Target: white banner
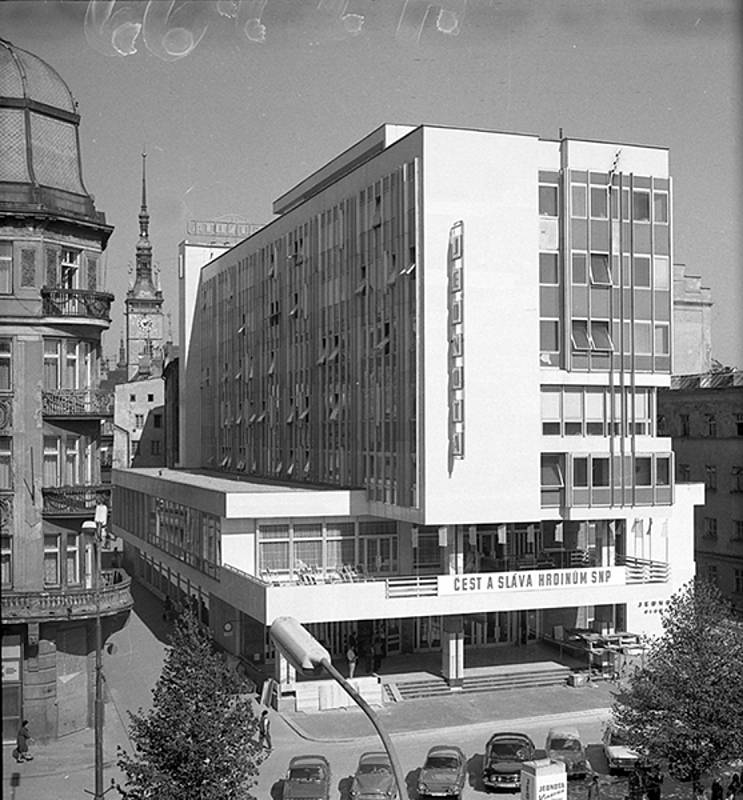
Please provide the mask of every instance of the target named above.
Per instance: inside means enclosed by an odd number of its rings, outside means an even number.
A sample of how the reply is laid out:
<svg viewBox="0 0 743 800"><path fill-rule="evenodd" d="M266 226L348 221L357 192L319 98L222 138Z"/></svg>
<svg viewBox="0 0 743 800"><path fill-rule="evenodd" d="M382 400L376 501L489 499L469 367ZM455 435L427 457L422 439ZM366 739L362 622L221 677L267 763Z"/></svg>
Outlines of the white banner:
<svg viewBox="0 0 743 800"><path fill-rule="evenodd" d="M600 567L530 570L502 572L451 574L438 576L438 595L458 595L466 593L489 593L536 590L540 591L573 587L592 587L625 584L625 568L614 566Z"/></svg>

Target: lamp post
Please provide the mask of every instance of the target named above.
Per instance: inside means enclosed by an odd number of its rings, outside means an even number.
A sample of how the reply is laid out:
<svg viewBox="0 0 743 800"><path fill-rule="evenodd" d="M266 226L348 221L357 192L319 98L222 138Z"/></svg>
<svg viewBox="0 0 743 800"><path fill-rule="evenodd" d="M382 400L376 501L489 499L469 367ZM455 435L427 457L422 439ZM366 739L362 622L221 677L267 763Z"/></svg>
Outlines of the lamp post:
<svg viewBox="0 0 743 800"><path fill-rule="evenodd" d="M94 520L84 521L82 527L83 533L90 535L93 541L95 561L94 568L95 626L95 697L94 701L95 785L93 796L96 800L102 800L104 796L103 783L103 708L102 685L102 637L101 614L101 550L104 528L106 524L108 508L103 503L96 506Z"/></svg>
<svg viewBox="0 0 743 800"><path fill-rule="evenodd" d="M402 800L406 797L405 782L400 764L389 735L384 729L370 706L356 690L332 664L330 654L297 620L291 617L278 617L271 624L270 635L276 647L293 666L302 673L314 672L323 667L330 675L349 695L368 717L378 734L390 760L397 788L398 800Z"/></svg>

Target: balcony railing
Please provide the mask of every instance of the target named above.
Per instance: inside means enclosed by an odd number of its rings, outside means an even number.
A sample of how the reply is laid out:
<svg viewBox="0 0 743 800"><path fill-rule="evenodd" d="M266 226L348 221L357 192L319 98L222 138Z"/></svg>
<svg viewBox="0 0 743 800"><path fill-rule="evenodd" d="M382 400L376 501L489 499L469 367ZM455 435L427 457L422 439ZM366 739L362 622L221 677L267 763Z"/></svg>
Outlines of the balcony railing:
<svg viewBox="0 0 743 800"><path fill-rule="evenodd" d="M102 504L110 506L111 492L111 486L104 484L92 485L48 487L42 488L43 502L43 516L87 516L95 512L96 505Z"/></svg>
<svg viewBox="0 0 743 800"><path fill-rule="evenodd" d="M13 529L13 512L14 496L11 494L0 494L0 531L4 534L9 534Z"/></svg>
<svg viewBox="0 0 743 800"><path fill-rule="evenodd" d="M666 563L626 556L617 555L616 560L616 565L625 567L626 583L659 583L668 582L670 575L670 566Z"/></svg>
<svg viewBox="0 0 743 800"><path fill-rule="evenodd" d="M49 288L41 288L42 306L42 315L49 317L61 317L90 318L103 321L110 322L110 308L115 296L109 293L81 289Z"/></svg>
<svg viewBox="0 0 743 800"><path fill-rule="evenodd" d="M49 417L101 417L113 415L114 397L112 393L97 389L58 389L43 391L42 396L42 413Z"/></svg>
<svg viewBox="0 0 743 800"><path fill-rule="evenodd" d="M52 619L79 619L92 618L96 613L96 594L94 589L67 587L57 591L53 590L34 592L14 592L10 590L4 590L2 596L2 622L7 625L17 620L42 622ZM106 616L130 610L134 604L130 590L131 579L122 569L102 570L102 584L100 592L100 601L101 613Z"/></svg>

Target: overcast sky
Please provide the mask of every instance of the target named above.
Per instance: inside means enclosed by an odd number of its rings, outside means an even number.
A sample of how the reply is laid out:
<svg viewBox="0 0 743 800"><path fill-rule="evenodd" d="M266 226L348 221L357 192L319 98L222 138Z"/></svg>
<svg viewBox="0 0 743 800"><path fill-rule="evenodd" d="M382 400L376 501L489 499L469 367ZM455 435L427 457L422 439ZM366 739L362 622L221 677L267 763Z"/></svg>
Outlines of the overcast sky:
<svg viewBox="0 0 743 800"><path fill-rule="evenodd" d="M177 247L189 219L212 219L233 213L253 222L270 221L272 200L383 122L440 124L530 133L555 139L561 127L569 137L669 146L675 190L675 261L684 263L713 290L713 358L743 368L743 297L741 145L741 2L732 0L444 0L443 11L423 0L260 0L178 3L168 2L83 2L28 0L0 2L0 35L45 59L62 75L79 103L84 182L115 229L107 250L107 287L116 294L112 328L103 341L106 353L115 354L123 327L123 303L135 258L142 147L147 148L148 192L153 253L177 338Z"/></svg>

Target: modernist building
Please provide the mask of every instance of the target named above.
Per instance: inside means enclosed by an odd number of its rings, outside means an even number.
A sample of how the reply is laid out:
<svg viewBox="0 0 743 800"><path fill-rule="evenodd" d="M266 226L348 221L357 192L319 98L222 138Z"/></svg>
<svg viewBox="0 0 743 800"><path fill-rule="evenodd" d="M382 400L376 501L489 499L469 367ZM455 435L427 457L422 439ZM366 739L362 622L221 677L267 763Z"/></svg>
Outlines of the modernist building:
<svg viewBox="0 0 743 800"><path fill-rule="evenodd" d="M671 436L676 459L676 481L704 481L706 493L704 506L695 509L695 555L698 575L716 583L739 614L743 615L743 372L737 370L674 377L672 387L659 392L658 423L664 435Z"/></svg>
<svg viewBox="0 0 743 800"><path fill-rule="evenodd" d="M693 505L703 501L702 486L675 483L671 441L655 431L657 390L671 384L672 190L667 149L450 128L383 125L282 196L273 204L277 219L198 270L181 261L180 469L115 471L115 527L138 574L160 591L199 597L219 642L254 662L275 661L285 691L293 678L271 646L267 627L280 615L295 615L339 654L351 632L363 643L382 631L387 654L429 650L440 653L442 672L454 686L462 681L469 647L490 647L496 664L503 649L558 637L569 627L656 633L665 600L693 575Z"/></svg>
<svg viewBox="0 0 743 800"><path fill-rule="evenodd" d="M111 397L98 389L101 334L108 329L112 297L103 286L102 254L112 231L83 183L79 147L77 106L66 84L48 63L0 39L0 129L3 133L0 163L0 507L2 511L2 598L3 736L14 740L20 718L28 718L38 739L62 735L92 724L94 624L95 602L92 545L81 533L82 522L93 519L96 506L110 501L110 487L101 483L99 454L101 422L112 417ZM124 621L131 604L128 581L120 571L103 574L102 605L106 633Z"/></svg>

